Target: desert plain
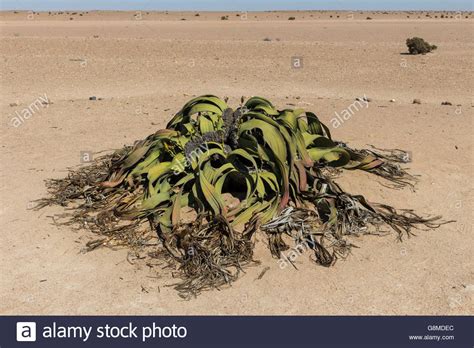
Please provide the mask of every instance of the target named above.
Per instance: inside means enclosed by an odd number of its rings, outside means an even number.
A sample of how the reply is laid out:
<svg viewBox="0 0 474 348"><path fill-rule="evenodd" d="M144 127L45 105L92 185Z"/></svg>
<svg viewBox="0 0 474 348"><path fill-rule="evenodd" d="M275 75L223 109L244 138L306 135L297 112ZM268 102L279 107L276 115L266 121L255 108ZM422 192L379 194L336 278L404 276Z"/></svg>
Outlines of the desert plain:
<svg viewBox="0 0 474 348"><path fill-rule="evenodd" d="M473 140L473 15L469 12L392 12L328 11L270 12L127 12L73 11L51 12L5 11L0 13L1 102L0 205L0 314L228 314L339 315L474 314L474 298L472 214ZM439 215L454 222L429 231L415 231L416 236L397 241L395 233L383 237L365 236L357 239L351 255L328 269L315 264L309 252L300 256L293 267L281 269L266 247L263 235L257 237L255 258L262 264L247 269L233 286L206 292L189 301L182 300L171 286L175 281L170 270L163 269L152 260L129 260L127 248L100 248L83 254L84 243L96 237L85 231L52 224L51 217L64 211L56 206L34 212L31 201L46 196L45 179L66 176L67 168L84 165L84 156L132 144L164 126L170 118L190 97L213 93L236 105L242 96L260 95L269 99L279 108L301 107L314 112L330 127L334 137L356 147L373 146L408 150L411 156L410 171L420 177L415 191L387 189L380 179L362 172L347 173L337 180L347 192L363 194L371 201L387 203L399 208L409 208L426 215ZM407 56L406 38L418 35L439 47L432 54ZM330 121L363 96L371 100L336 127Z"/></svg>

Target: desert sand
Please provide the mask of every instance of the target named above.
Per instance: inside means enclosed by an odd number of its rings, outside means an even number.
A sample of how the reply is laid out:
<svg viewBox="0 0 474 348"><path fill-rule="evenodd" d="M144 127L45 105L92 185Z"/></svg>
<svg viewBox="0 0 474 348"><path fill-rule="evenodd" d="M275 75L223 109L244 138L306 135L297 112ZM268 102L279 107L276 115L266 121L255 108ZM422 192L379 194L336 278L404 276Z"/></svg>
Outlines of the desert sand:
<svg viewBox="0 0 474 348"><path fill-rule="evenodd" d="M302 314L335 315L474 314L474 298L472 214L473 116L473 22L471 13L415 12L316 12L214 13L116 12L70 11L61 13L4 12L0 14L1 48L0 314ZM85 243L95 237L88 232L53 225L51 216L64 211L57 207L32 212L30 201L46 196L45 179L64 177L68 168L81 165L81 154L119 148L164 127L171 116L192 96L211 93L237 104L241 96L259 95L270 99L279 108L300 106L314 112L329 126L333 117L353 103L356 97L367 96L372 101L331 133L335 139L342 139L355 147L374 146L409 150L412 156L411 172L420 176L416 191L387 189L381 180L362 172L345 174L339 181L347 192L364 194L370 200L456 220L435 230L415 232L416 236L397 242L395 233L384 237L366 236L353 241L360 247L330 268L318 267L307 253L296 259L297 270L290 267L282 270L267 250L263 236L258 237L255 257L262 265L249 268L231 287L205 292L191 301L181 300L171 286L176 280L152 260L127 261L128 250L102 248L82 254ZM405 39L417 35L438 46L435 52L422 56L406 55ZM14 127L17 114L29 116ZM294 57L301 58L302 67L293 68ZM270 269L259 279L265 266ZM416 97L422 104L411 103Z"/></svg>

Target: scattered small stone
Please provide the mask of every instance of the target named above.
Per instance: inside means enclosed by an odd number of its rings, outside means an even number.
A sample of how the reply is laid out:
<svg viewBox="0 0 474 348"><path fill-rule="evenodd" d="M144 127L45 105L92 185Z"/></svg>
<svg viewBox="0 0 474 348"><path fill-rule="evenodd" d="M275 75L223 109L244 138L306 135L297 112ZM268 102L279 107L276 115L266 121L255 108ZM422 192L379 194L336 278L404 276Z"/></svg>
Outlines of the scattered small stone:
<svg viewBox="0 0 474 348"><path fill-rule="evenodd" d="M440 104L442 105L446 105L451 106L452 104L452 103L448 101L445 101Z"/></svg>
<svg viewBox="0 0 474 348"><path fill-rule="evenodd" d="M421 100L419 99L414 99L413 102L413 104L421 104Z"/></svg>
<svg viewBox="0 0 474 348"><path fill-rule="evenodd" d="M9 106L11 107L15 107L19 105L20 104L14 103L10 103Z"/></svg>
<svg viewBox="0 0 474 348"><path fill-rule="evenodd" d="M458 150L458 146L456 145L455 144L455 149Z"/></svg>
<svg viewBox="0 0 474 348"><path fill-rule="evenodd" d="M270 267L265 267L256 279L257 280L258 280L262 279L265 274L269 269L270 271Z"/></svg>
<svg viewBox="0 0 474 348"><path fill-rule="evenodd" d="M269 38L267 37L262 40L264 41L268 41L268 42L273 40L270 39L272 38Z"/></svg>
<svg viewBox="0 0 474 348"><path fill-rule="evenodd" d="M365 96L363 97L358 97L355 99L356 101L367 102L371 102L372 100L372 98L369 98Z"/></svg>
<svg viewBox="0 0 474 348"><path fill-rule="evenodd" d="M90 99L89 100L93 101L97 100L97 97L96 96L92 96L88 98Z"/></svg>
<svg viewBox="0 0 474 348"><path fill-rule="evenodd" d="M391 101L392 103L396 101L395 99L390 99L390 103Z"/></svg>

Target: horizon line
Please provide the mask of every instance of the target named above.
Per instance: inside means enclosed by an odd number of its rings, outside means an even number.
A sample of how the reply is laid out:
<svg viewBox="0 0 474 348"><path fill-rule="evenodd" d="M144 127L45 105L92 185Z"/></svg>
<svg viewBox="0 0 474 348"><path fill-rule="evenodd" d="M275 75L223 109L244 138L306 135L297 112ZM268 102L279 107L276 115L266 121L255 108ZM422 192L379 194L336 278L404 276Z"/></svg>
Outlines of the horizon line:
<svg viewBox="0 0 474 348"><path fill-rule="evenodd" d="M394 12L469 12L473 12L473 9L394 9L381 9L377 8L371 9L355 9L357 8L349 9L289 9L267 10L218 10L178 9L169 10L163 9L129 8L131 9L107 9L85 8L64 8L60 9L56 8L41 9L27 8L0 8L0 12L23 11L30 12L28 11L40 12L63 11L71 11L116 12L131 12L135 11L158 12L227 12L238 13L259 12L263 13L270 12L331 12L335 11L346 12L352 12L356 11L365 12L375 11Z"/></svg>

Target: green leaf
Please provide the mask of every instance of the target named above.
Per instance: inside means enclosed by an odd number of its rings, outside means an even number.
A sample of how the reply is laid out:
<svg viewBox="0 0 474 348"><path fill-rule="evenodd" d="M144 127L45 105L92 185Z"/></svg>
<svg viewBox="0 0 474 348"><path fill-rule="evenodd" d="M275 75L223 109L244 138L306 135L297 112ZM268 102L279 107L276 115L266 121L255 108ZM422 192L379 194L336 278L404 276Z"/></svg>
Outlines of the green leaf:
<svg viewBox="0 0 474 348"><path fill-rule="evenodd" d="M194 114L199 113L207 112L219 114L223 111L218 107L212 104L202 103L198 103L200 104L193 105L189 111L186 114L190 116Z"/></svg>
<svg viewBox="0 0 474 348"><path fill-rule="evenodd" d="M252 119L245 122L239 127L239 135L246 131L251 131L256 129L260 129L263 134L263 138L265 142L269 145L273 152L280 160L280 161L285 162L287 157L287 148L286 143L279 129L266 122L262 120L256 119Z"/></svg>
<svg viewBox="0 0 474 348"><path fill-rule="evenodd" d="M198 189L199 189L205 202L210 206L212 210L215 215L225 215L225 211L223 201L221 195L217 192L215 188L209 181L205 176L203 172L199 172L199 185Z"/></svg>
<svg viewBox="0 0 474 348"><path fill-rule="evenodd" d="M266 106L272 108L273 108L273 106L271 102L264 98L260 97L251 97L253 98L248 99L244 106L248 109L251 110L259 106Z"/></svg>
<svg viewBox="0 0 474 348"><path fill-rule="evenodd" d="M315 162L319 162L323 160L332 166L337 167L344 166L349 162L350 158L348 152L341 148L337 147L333 148L310 148L308 151L311 157Z"/></svg>

